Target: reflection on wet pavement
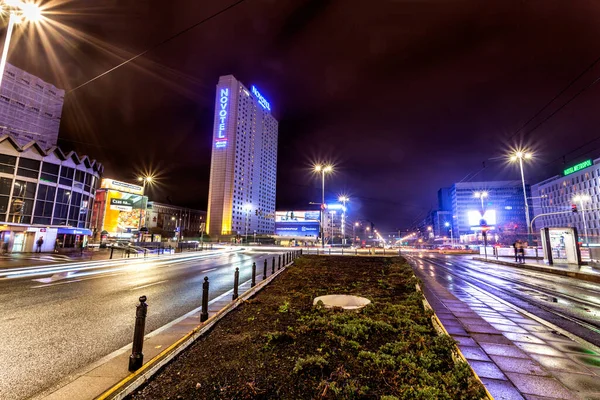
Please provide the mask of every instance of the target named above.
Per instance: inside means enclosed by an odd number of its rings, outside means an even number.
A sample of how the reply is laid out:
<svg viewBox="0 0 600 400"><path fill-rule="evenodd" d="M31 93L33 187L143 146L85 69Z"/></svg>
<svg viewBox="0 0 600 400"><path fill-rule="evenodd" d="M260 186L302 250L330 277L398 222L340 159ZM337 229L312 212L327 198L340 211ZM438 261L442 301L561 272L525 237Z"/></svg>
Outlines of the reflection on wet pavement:
<svg viewBox="0 0 600 400"><path fill-rule="evenodd" d="M524 314L480 288L464 282L457 273L446 274L447 263L442 267L424 258L411 257L417 275L425 284L423 289L436 314L450 335L458 341L461 351L495 399L545 398L566 399L600 398L600 354L595 346L580 343L560 333L554 328ZM543 299L535 289L528 289L540 300L556 303L556 299L547 296ZM470 268L468 264L453 259L452 266L459 264L463 268ZM500 273L493 278L501 281ZM512 280L519 277L512 273ZM561 289L556 283L554 289Z"/></svg>

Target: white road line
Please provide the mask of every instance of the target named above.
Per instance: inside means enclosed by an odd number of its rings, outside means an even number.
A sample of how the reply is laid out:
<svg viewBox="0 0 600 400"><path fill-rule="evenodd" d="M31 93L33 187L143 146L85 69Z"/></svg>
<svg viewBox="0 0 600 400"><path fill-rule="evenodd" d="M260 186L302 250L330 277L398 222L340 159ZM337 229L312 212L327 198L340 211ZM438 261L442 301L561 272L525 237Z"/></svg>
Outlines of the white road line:
<svg viewBox="0 0 600 400"><path fill-rule="evenodd" d="M163 280L161 281L160 281L144 285L132 288L129 290L131 291L148 287L156 285L162 283L169 281L167 280Z"/></svg>
<svg viewBox="0 0 600 400"><path fill-rule="evenodd" d="M108 275L95 276L66 281L57 282L35 286L29 287L32 288L42 288L59 285L71 283L75 282L86 281L88 280L101 278L105 277L118 275L122 275L121 271L120 273L106 274Z"/></svg>
<svg viewBox="0 0 600 400"><path fill-rule="evenodd" d="M199 273L202 273L214 271L218 269L219 268L211 268L213 269L203 270L204 271L199 271Z"/></svg>

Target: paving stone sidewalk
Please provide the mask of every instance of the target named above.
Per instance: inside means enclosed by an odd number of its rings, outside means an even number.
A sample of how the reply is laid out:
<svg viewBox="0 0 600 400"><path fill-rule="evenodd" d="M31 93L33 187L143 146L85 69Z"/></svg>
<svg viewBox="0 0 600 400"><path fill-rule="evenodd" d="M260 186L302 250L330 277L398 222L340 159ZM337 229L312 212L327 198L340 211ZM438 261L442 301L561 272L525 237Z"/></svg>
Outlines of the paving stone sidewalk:
<svg viewBox="0 0 600 400"><path fill-rule="evenodd" d="M521 313L477 289L452 286L452 293L441 285L427 272L417 265L415 269L417 275L423 282L423 292L447 331L458 343L462 353L495 399L523 399L532 400L555 399L575 399L584 400L600 399L600 355L595 348L581 344L555 331L549 327Z"/></svg>

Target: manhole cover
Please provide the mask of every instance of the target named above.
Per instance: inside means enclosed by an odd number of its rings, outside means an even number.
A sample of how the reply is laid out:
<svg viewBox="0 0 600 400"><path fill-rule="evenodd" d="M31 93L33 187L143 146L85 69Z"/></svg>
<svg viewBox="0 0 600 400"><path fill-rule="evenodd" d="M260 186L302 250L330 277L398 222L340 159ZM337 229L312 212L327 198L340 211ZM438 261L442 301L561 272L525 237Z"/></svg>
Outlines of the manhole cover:
<svg viewBox="0 0 600 400"><path fill-rule="evenodd" d="M325 308L340 307L344 309L350 310L359 309L364 307L370 303L369 299L363 297L348 295L326 295L324 296L320 296L314 299L313 305L316 305L319 301L323 302Z"/></svg>

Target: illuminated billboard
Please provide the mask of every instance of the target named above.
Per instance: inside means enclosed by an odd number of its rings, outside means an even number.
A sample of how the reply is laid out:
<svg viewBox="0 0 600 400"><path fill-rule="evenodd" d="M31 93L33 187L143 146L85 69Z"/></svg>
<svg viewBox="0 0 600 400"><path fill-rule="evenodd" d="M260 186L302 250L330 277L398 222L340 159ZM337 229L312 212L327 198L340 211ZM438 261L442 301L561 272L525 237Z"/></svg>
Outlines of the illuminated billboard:
<svg viewBox="0 0 600 400"><path fill-rule="evenodd" d="M139 229L140 225L140 217L143 221L145 217L144 200L142 196L115 190L107 190L106 208L104 215L104 220L103 229L107 231L112 236L124 233L130 233Z"/></svg>
<svg viewBox="0 0 600 400"><path fill-rule="evenodd" d="M276 211L275 222L308 222L315 221L318 223L320 219L320 211Z"/></svg>
<svg viewBox="0 0 600 400"><path fill-rule="evenodd" d="M143 187L141 186L122 182L112 179L105 178L101 180L101 184L100 187L104 189L110 189L117 190L122 192L140 195L143 195Z"/></svg>
<svg viewBox="0 0 600 400"><path fill-rule="evenodd" d="M277 211L275 217L275 235L293 237L317 237L319 233L320 211Z"/></svg>
<svg viewBox="0 0 600 400"><path fill-rule="evenodd" d="M468 222L471 227L479 227L483 225L492 226L496 225L497 222L496 217L496 210L486 210L483 216L480 211L476 210L472 210L467 212Z"/></svg>

